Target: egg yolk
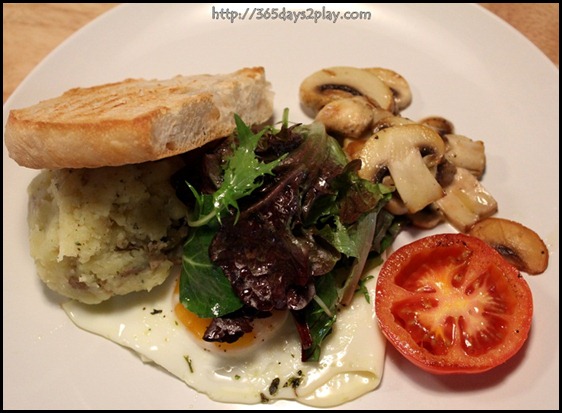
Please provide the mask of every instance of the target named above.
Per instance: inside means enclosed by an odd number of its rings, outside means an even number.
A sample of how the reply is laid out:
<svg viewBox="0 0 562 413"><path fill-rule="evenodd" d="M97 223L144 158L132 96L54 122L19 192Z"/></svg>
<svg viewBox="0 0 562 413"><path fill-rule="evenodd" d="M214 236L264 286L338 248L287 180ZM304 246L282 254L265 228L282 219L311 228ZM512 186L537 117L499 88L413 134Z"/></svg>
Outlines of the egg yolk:
<svg viewBox="0 0 562 413"><path fill-rule="evenodd" d="M176 302L174 309L175 314L178 319L196 339L201 341L207 328L212 321L212 318L201 318L194 313L185 308L179 301L179 277L174 287L174 298ZM257 338L256 334L252 332L245 334L233 343L212 342L219 349L225 351L230 350L243 349L251 346Z"/></svg>
<svg viewBox="0 0 562 413"><path fill-rule="evenodd" d="M213 318L201 318L184 307L181 303L177 303L174 309L175 310L175 314L178 319L197 339L201 340L207 328L211 322ZM214 342L213 344L218 348L225 351L232 349L240 349L248 347L256 340L256 335L252 332L245 334L233 343L228 343Z"/></svg>

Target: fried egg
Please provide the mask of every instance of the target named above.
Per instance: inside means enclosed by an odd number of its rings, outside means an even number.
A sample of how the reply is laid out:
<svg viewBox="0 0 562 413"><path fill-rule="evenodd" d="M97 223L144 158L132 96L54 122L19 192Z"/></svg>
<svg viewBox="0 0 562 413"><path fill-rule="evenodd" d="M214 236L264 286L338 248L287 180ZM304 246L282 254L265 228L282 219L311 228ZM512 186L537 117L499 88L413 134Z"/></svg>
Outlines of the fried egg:
<svg viewBox="0 0 562 413"><path fill-rule="evenodd" d="M132 293L94 306L72 301L62 306L73 322L81 328L136 351L143 361L156 363L196 390L219 402L252 404L284 399L294 400L307 405L319 407L335 406L354 399L377 388L383 373L385 340L378 328L374 311L376 276L365 283L370 296L369 303L364 294L357 294L350 306L338 313L338 318L329 337L323 343L321 357L318 362L302 362L299 337L290 314L279 313L269 318L258 320L253 332L246 334L242 344L228 345L204 342L197 331L176 308L178 301L175 285L177 277L170 277L167 282L149 292Z"/></svg>

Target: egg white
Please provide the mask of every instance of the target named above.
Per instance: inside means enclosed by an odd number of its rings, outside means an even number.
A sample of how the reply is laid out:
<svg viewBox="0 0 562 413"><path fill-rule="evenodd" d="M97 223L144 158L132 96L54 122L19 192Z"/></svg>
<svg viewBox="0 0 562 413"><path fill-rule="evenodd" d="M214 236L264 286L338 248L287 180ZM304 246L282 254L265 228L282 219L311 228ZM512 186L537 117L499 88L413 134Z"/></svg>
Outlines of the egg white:
<svg viewBox="0 0 562 413"><path fill-rule="evenodd" d="M324 407L334 406L354 399L377 388L383 373L385 340L378 328L374 312L376 276L365 283L370 295L370 304L362 294L357 294L351 306L340 312L332 332L323 345L320 361L303 363L300 358L300 341L291 317L282 317L280 327L263 334L247 349L222 351L198 340L177 320L174 310L174 289L175 277L170 277L167 282L149 292L135 293L113 299L94 306L72 301L62 306L76 326L136 351L144 361L151 361L161 366L196 390L219 402L252 404L277 399L292 399L311 406Z"/></svg>

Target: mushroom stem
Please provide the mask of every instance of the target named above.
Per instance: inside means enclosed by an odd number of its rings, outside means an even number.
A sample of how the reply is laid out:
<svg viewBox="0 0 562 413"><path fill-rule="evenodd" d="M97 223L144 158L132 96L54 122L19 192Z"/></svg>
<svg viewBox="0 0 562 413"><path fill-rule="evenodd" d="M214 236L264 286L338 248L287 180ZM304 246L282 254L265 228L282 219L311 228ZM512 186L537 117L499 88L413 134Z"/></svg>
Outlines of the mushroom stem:
<svg viewBox="0 0 562 413"><path fill-rule="evenodd" d="M445 154L445 158L450 162L456 166L466 169L470 172L477 178L479 178L483 175L486 163L484 144L482 141L474 141L469 138L462 135L454 134L446 134L444 137L446 147Z"/></svg>
<svg viewBox="0 0 562 413"><path fill-rule="evenodd" d="M444 143L437 133L431 129L418 124L409 124L401 126L389 127L378 132L366 141L365 146L353 156L362 160L362 169L358 172L361 177L372 180L378 178L379 172L387 168L393 180L397 190L409 213L414 213L442 197L444 192L429 168L435 165L441 160L444 153Z"/></svg>
<svg viewBox="0 0 562 413"><path fill-rule="evenodd" d="M480 220L490 216L497 212L497 202L493 197L468 170L458 167L451 183L444 187L446 195L435 202L439 210L444 214L448 221L460 231L465 232L473 225Z"/></svg>
<svg viewBox="0 0 562 413"><path fill-rule="evenodd" d="M394 180L396 188L409 212L412 213L419 211L432 202L439 199L444 195L441 187L436 180L431 172L426 166L419 151L407 151L398 159L389 161L388 168L390 173Z"/></svg>

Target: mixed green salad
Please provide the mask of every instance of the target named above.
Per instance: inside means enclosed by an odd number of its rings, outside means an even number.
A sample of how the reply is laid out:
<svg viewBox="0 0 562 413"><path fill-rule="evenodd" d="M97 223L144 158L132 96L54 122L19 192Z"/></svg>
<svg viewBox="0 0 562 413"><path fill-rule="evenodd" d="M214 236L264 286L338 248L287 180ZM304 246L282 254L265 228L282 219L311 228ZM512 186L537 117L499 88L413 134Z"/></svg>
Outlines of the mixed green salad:
<svg viewBox="0 0 562 413"><path fill-rule="evenodd" d="M275 310L290 310L302 343L302 360L318 361L322 343L337 320L337 307L348 305L355 294L361 290L363 270L367 260L380 260L381 253L391 244L404 223L383 208L390 198L392 189L360 178L357 173L361 165L359 159L349 162L338 141L328 135L321 123L290 125L287 110L279 126L268 126L255 132L235 114L236 131L223 141L209 145L191 155L190 166L174 177L178 196L192 208L189 219L190 233L184 246L180 286L180 302L199 317L213 319L202 338L207 341L233 342L252 330L252 322L255 318L268 317Z"/></svg>

